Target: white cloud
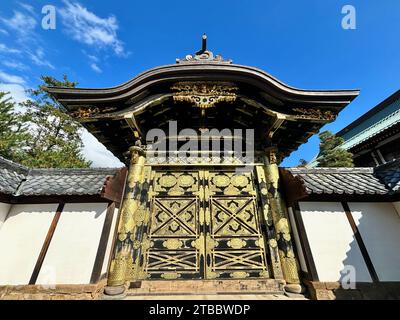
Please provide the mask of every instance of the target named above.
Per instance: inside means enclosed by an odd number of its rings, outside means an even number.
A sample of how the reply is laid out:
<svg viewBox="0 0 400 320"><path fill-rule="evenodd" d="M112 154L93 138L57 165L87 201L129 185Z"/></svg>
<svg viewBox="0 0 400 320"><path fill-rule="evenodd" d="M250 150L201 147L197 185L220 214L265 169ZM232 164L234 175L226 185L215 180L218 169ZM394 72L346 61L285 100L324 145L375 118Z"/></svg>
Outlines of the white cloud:
<svg viewBox="0 0 400 320"><path fill-rule="evenodd" d="M96 72L97 73L102 73L102 69L99 68L101 67L98 67L96 63L92 63L90 66L92 70Z"/></svg>
<svg viewBox="0 0 400 320"><path fill-rule="evenodd" d="M99 58L93 55L87 54L88 58L93 61L95 62L99 62Z"/></svg>
<svg viewBox="0 0 400 320"><path fill-rule="evenodd" d="M31 51L27 53L32 62L38 66L44 66L48 67L52 69L55 69L55 67L46 59L45 54L43 48L38 47L34 52Z"/></svg>
<svg viewBox="0 0 400 320"><path fill-rule="evenodd" d="M0 22L1 20L5 26L9 29L15 31L21 35L21 36L26 37L32 33L35 28L37 24L36 20L30 15L23 13L19 11L14 11L14 16L8 19L4 18L0 18Z"/></svg>
<svg viewBox="0 0 400 320"><path fill-rule="evenodd" d="M26 10L32 14L36 14L35 13L34 7L26 3L24 3L18 2L19 5Z"/></svg>
<svg viewBox="0 0 400 320"><path fill-rule="evenodd" d="M112 153L91 134L84 128L82 131L82 139L84 146L82 152L85 158L92 161L92 167L122 167L125 165L117 159Z"/></svg>
<svg viewBox="0 0 400 320"><path fill-rule="evenodd" d="M0 28L0 33L4 35L8 35L9 33L5 30Z"/></svg>
<svg viewBox="0 0 400 320"><path fill-rule="evenodd" d="M9 92L11 97L13 98L15 102L19 103L27 100L29 97L26 92L26 91L25 87L19 84L1 83L0 84L0 91L5 92Z"/></svg>
<svg viewBox="0 0 400 320"><path fill-rule="evenodd" d="M18 3L24 8L24 12L20 11L14 11L14 15L10 18L0 17L0 21L11 33L15 34L15 41L19 44L20 48L16 49L9 48L5 45L0 43L0 52L9 53L9 54L14 53L25 56L31 60L35 65L47 67L53 69L55 69L45 56L44 48L44 43L40 35L36 32L37 20L33 15L34 13L34 8L28 4L22 3Z"/></svg>
<svg viewBox="0 0 400 320"><path fill-rule="evenodd" d="M19 54L21 53L21 50L16 49L12 48L10 48L4 44L0 43L0 52L8 53Z"/></svg>
<svg viewBox="0 0 400 320"><path fill-rule="evenodd" d="M1 63L5 66L9 68L14 69L20 71L24 71L29 69L29 67L22 63L14 60L3 60Z"/></svg>
<svg viewBox="0 0 400 320"><path fill-rule="evenodd" d="M9 74L2 71L0 71L0 81L6 82L7 83L24 85L26 82L22 77L14 75Z"/></svg>
<svg viewBox="0 0 400 320"><path fill-rule="evenodd" d="M88 9L77 2L72 3L68 0L63 0L65 7L60 9L59 12L63 23L67 28L67 33L71 35L73 39L84 44L102 49L103 48L111 48L117 56L123 56L126 55L123 42L118 39L117 31L119 27L117 20L114 16L110 16L107 18L102 18L91 12Z"/></svg>

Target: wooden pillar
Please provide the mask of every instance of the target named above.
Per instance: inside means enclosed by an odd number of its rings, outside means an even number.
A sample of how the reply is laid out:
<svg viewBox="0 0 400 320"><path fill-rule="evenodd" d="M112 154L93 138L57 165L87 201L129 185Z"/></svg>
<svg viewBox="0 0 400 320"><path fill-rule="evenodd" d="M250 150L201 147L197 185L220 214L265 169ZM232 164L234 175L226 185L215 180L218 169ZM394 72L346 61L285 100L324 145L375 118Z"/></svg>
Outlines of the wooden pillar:
<svg viewBox="0 0 400 320"><path fill-rule="evenodd" d="M134 244L137 226L137 220L141 220L140 207L141 205L140 200L142 187L144 176L144 172L145 158L143 148L135 146L129 149L130 157L130 164L125 189L123 202L121 206L121 210L118 223L118 232L113 254L113 258L111 262L108 277L107 287L105 289L106 295L121 295L125 290L125 283L132 278L133 269L133 256Z"/></svg>
<svg viewBox="0 0 400 320"><path fill-rule="evenodd" d="M299 293L303 290L300 284L298 262L295 256L291 236L290 224L289 224L287 208L284 200L279 191L279 170L277 162L277 148L268 148L264 163L265 174L267 183L267 187L268 205L275 229L280 259L284 278L287 284L285 288L287 291Z"/></svg>

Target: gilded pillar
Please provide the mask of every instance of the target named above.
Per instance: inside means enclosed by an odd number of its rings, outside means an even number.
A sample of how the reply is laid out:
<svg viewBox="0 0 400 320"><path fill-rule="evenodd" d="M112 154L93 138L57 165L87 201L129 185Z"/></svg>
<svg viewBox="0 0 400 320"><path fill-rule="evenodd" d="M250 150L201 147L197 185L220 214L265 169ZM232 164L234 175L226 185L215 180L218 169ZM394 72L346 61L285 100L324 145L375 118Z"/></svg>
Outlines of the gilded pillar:
<svg viewBox="0 0 400 320"><path fill-rule="evenodd" d="M285 202L279 191L279 170L277 160L276 148L269 148L267 151L267 155L265 158L265 166L264 166L268 192L268 204L269 208L275 228L278 250L282 267L283 275L288 285L287 291L301 291L300 284L298 263L294 252L291 237L291 232L288 218L288 214Z"/></svg>
<svg viewBox="0 0 400 320"><path fill-rule="evenodd" d="M115 295L122 294L125 290L125 285L126 281L131 280L134 267L134 260L133 253L136 246L135 240L137 232L137 221L141 219L142 214L141 205L141 198L144 176L144 172L145 158L143 148L135 146L129 149L130 157L130 162L128 174L126 182L125 191L118 223L117 239L116 240L112 259L108 275L107 287L105 289L105 293L109 295Z"/></svg>

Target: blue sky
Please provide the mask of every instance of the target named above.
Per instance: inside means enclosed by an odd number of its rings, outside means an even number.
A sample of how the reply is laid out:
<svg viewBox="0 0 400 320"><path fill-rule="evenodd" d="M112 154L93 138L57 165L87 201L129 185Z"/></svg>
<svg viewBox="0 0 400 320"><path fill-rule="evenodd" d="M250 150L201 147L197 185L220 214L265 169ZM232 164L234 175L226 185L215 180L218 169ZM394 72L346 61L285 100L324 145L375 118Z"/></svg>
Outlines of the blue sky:
<svg viewBox="0 0 400 320"><path fill-rule="evenodd" d="M237 1L165 1L161 0L135 1L130 0L108 1L45 1L1 0L0 9L0 90L11 91L17 101L25 98L23 90L37 85L42 74L60 77L66 73L71 80L78 81L81 87L104 87L117 85L130 79L146 69L164 64L174 63L175 59L199 50L201 33L206 32L208 36L208 47L213 51L237 63L259 67L291 86L307 89L361 89L361 95L342 112L335 122L324 127L335 132L341 129L391 94L400 88L400 0L349 0ZM113 166L119 164L89 134L84 133L85 155L94 161L94 166ZM300 158L311 159L318 150L318 138L314 136L282 164L288 166L297 165ZM49 4L56 6L56 30L45 30L41 28L42 7ZM352 4L356 10L356 30L344 30L341 26L343 5Z"/></svg>

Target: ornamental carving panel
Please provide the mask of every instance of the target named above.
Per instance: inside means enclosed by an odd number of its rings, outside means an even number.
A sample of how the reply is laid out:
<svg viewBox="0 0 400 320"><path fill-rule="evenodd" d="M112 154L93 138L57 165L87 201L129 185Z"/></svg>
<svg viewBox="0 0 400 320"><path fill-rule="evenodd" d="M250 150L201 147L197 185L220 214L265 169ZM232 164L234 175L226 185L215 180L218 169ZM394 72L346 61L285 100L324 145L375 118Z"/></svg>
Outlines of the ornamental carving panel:
<svg viewBox="0 0 400 320"><path fill-rule="evenodd" d="M232 103L236 101L238 87L231 83L227 82L181 82L174 84L170 90L174 91L173 98L174 102L188 102L201 109L206 109L215 106L216 103L223 102Z"/></svg>

